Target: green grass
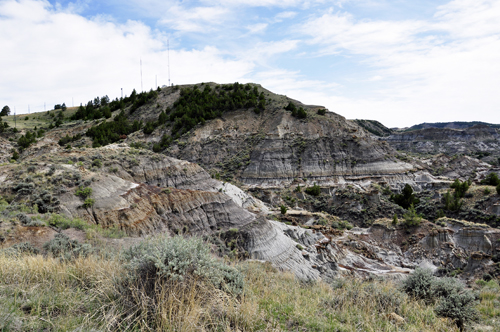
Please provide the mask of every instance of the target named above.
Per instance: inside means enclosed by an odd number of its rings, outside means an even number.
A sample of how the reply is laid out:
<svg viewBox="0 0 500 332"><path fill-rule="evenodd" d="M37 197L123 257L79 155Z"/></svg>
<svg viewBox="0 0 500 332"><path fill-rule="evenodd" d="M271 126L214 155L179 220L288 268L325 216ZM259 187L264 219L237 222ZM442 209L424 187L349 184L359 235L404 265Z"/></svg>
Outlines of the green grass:
<svg viewBox="0 0 500 332"><path fill-rule="evenodd" d="M52 114L58 115L59 110L52 110L45 112L40 112L28 114L22 114L16 115L16 121L14 121L14 115L10 115L6 117L2 117L3 121L8 123L8 125L12 128L16 127L19 130L28 129L32 130L35 126L39 129L42 127L49 127L50 123L55 122L56 117L49 116ZM65 118L64 123L77 111L77 107L68 107L67 110L63 113ZM25 120L25 116L29 116L29 120ZM13 113L13 111L10 112Z"/></svg>
<svg viewBox="0 0 500 332"><path fill-rule="evenodd" d="M321 282L302 283L288 273L275 271L269 264L250 262L235 264L245 277L244 293L238 297L232 297L214 289L195 278L185 282L165 283L158 290L159 316L153 318L155 323L134 320L132 315L126 318L120 291L115 281L123 277L125 272L124 264L117 258L105 258L93 256L66 261L40 255L8 256L0 255L0 307L8 321L0 325L0 330L13 331L15 324L21 331L39 331L45 329L55 331L72 331L77 328L121 331L125 330L125 321L133 325L132 331L149 331L149 326L157 326L160 331L383 331L457 331L452 322L436 316L432 307L416 301L397 291L391 282L348 279L332 285ZM394 311L405 319L404 325L394 324L387 316ZM135 315L140 314L142 306L135 307Z"/></svg>
<svg viewBox="0 0 500 332"><path fill-rule="evenodd" d="M500 288L499 284L497 280L492 280L488 282L481 281L480 283L479 298L480 302L478 306L478 309L481 315L481 323L487 325L492 326L494 331L500 331Z"/></svg>

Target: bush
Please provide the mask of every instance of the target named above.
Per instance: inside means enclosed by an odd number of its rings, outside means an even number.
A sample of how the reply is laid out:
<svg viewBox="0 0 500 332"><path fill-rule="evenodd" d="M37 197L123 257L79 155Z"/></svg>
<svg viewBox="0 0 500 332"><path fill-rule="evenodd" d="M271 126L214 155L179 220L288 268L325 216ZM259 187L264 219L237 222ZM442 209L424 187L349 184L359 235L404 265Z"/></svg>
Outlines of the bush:
<svg viewBox="0 0 500 332"><path fill-rule="evenodd" d="M470 291L465 290L465 286L459 280L452 278L437 278L433 276L431 270L418 268L402 282L402 290L411 296L417 299L422 299L429 303L439 301L435 310L437 315L453 319L462 332L466 324L477 319L478 315L477 309L475 308L476 294Z"/></svg>
<svg viewBox="0 0 500 332"><path fill-rule="evenodd" d="M91 207L95 204L95 200L91 198L86 198L82 206L85 208L89 208Z"/></svg>
<svg viewBox="0 0 500 332"><path fill-rule="evenodd" d="M285 205L281 205L280 208L281 215L282 213L283 215L286 214L287 211L287 207Z"/></svg>
<svg viewBox="0 0 500 332"><path fill-rule="evenodd" d="M459 198L463 198L465 194L469 188L469 183L466 181L462 182L458 179L456 179L449 187L455 189L455 196Z"/></svg>
<svg viewBox="0 0 500 332"><path fill-rule="evenodd" d="M499 196L500 194L500 186L499 184L496 188L496 191Z"/></svg>
<svg viewBox="0 0 500 332"><path fill-rule="evenodd" d="M406 209L410 208L411 205L415 205L419 203L419 199L414 196L412 187L408 184L406 184L401 193L402 194L391 194L390 199L392 201L398 205Z"/></svg>
<svg viewBox="0 0 500 332"><path fill-rule="evenodd" d="M93 159L92 166L98 167L96 168L101 168L102 166L102 161L99 159L95 159L94 161ZM86 188L89 189L91 188Z"/></svg>
<svg viewBox="0 0 500 332"><path fill-rule="evenodd" d="M427 301L431 301L434 295L432 285L433 287L434 277L431 270L428 269L416 268L412 274L402 281L401 289L406 293L411 296L417 299L422 299Z"/></svg>
<svg viewBox="0 0 500 332"><path fill-rule="evenodd" d="M411 227L415 227L420 225L422 218L416 211L413 205L413 203L408 210L403 216L405 223L404 221L405 226Z"/></svg>
<svg viewBox="0 0 500 332"><path fill-rule="evenodd" d="M318 115L325 115L326 113L326 109L319 109L317 112Z"/></svg>
<svg viewBox="0 0 500 332"><path fill-rule="evenodd" d="M494 186L496 186L500 185L500 180L497 174L495 173L489 173L487 177L480 182L482 184Z"/></svg>
<svg viewBox="0 0 500 332"><path fill-rule="evenodd" d="M467 291L460 292L456 291L451 293L447 297L442 297L438 305L435 310L438 315L449 318L455 321L460 331L464 331L466 323L477 321L479 314L475 307L476 303L476 296L473 292Z"/></svg>
<svg viewBox="0 0 500 332"><path fill-rule="evenodd" d="M2 252L8 255L17 255L15 256L22 254L31 254L35 255L40 253L40 251L36 248L32 246L29 242L22 242L24 243L19 243L5 249L1 249L0 252Z"/></svg>
<svg viewBox="0 0 500 332"><path fill-rule="evenodd" d="M90 196L91 196L93 189L89 187L84 188L80 187L75 193L76 196L79 196L85 199L86 198Z"/></svg>
<svg viewBox="0 0 500 332"><path fill-rule="evenodd" d="M305 189L305 192L310 195L315 196L319 196L321 192L320 186L316 184L315 184L311 187L309 187Z"/></svg>
<svg viewBox="0 0 500 332"><path fill-rule="evenodd" d="M209 246L200 239L196 238L185 239L181 236L169 237L163 235L154 238L148 239L124 251L124 258L128 261L127 270L130 271L127 283L141 284L145 291L154 289L154 285L159 281L175 280L180 282L188 278L200 278L219 289L232 294L241 294L243 290L243 275L234 268L214 258L211 254ZM155 294L149 294L152 298Z"/></svg>
<svg viewBox="0 0 500 332"><path fill-rule="evenodd" d="M82 244L75 240L71 240L68 236L62 233L57 233L53 239L47 242L43 246L44 250L49 254L55 257L60 257L68 260L79 257L85 257L92 253L92 249L91 245L87 244Z"/></svg>
<svg viewBox="0 0 500 332"><path fill-rule="evenodd" d="M63 229L74 228L78 229L83 230L89 227L89 226L86 222L82 220L77 218L73 219L65 218L67 217L57 214L51 214L50 218L48 219L48 223L49 225Z"/></svg>

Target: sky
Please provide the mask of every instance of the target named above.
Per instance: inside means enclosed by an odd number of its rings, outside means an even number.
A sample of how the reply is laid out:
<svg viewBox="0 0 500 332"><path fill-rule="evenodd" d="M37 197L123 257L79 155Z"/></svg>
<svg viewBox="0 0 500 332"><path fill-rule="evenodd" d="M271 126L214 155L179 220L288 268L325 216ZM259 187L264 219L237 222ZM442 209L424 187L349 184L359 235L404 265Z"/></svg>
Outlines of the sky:
<svg viewBox="0 0 500 332"><path fill-rule="evenodd" d="M257 83L276 93L283 94L307 104L320 105L349 119L375 119L390 127L403 127L425 122L478 121L500 124L500 0L495 0L333 0L127 0L93 1L0 0L0 107L7 105L18 114L48 110L59 104L77 106L99 96L108 95L111 99L130 94L132 90L146 90L169 84L189 84L205 82L230 83Z"/></svg>

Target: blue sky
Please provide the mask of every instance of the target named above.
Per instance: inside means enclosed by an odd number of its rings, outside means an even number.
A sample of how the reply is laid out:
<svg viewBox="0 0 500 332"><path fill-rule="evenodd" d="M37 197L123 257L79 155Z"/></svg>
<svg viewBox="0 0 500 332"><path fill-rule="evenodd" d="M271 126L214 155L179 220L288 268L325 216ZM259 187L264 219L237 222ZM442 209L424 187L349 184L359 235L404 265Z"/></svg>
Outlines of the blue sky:
<svg viewBox="0 0 500 332"><path fill-rule="evenodd" d="M377 0L239 0L199 1L153 0L92 1L0 0L0 60L2 72L0 76L0 104L8 105L18 113L41 111L58 103L79 105L97 96L119 97L121 87L127 95L134 88L141 89L140 62L142 58L143 88L147 90L168 83L167 40L170 46L170 78L175 85L210 81L221 83L238 82L256 82L277 93L284 94L308 104L322 105L347 118L362 118L379 120L388 126L408 126L423 122L475 120L500 123L500 60L500 1L474 0L433 1Z"/></svg>

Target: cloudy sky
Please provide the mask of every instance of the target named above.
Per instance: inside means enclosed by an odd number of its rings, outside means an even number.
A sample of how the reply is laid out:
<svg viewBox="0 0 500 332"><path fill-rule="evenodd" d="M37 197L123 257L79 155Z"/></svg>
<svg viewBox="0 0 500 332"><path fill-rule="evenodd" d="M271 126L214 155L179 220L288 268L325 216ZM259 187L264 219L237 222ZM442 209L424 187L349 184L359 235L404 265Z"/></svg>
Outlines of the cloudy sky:
<svg viewBox="0 0 500 332"><path fill-rule="evenodd" d="M173 84L182 84L212 81L220 83L239 82L256 82L277 93L284 94L308 104L321 105L348 118L376 119L388 126L407 126L424 122L481 120L500 124L500 0L337 0L125 0L93 1L0 0L0 107L8 105L19 114L44 110L53 108L53 104L65 102L69 106L85 103L96 96L120 97L121 87L127 96L134 88L141 90L140 62L142 58L142 78L144 91L168 83L167 42L170 48L170 77Z"/></svg>

